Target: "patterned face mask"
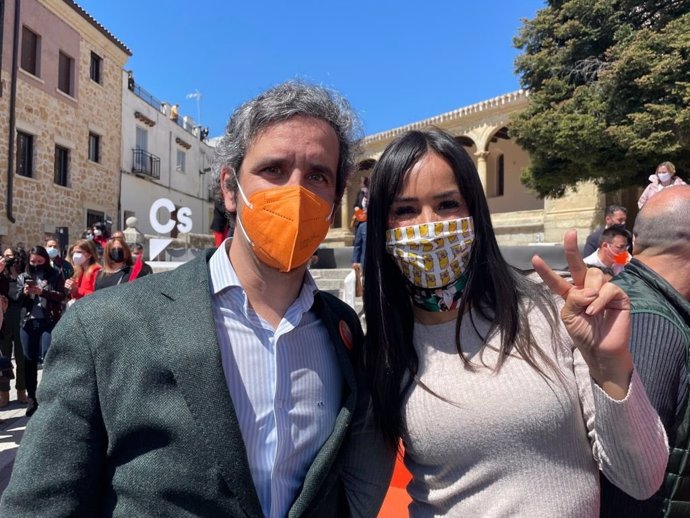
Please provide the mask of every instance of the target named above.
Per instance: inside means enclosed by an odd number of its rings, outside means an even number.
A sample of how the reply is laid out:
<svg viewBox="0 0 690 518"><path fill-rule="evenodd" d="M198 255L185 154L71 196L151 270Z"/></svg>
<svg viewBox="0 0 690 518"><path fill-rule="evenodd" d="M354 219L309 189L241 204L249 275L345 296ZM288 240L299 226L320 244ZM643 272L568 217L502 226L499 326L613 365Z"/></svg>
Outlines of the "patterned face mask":
<svg viewBox="0 0 690 518"><path fill-rule="evenodd" d="M471 217L422 224L391 229L386 232L386 251L391 255L405 277L415 287L430 290L445 288L459 280L467 269L474 237L473 221Z"/></svg>

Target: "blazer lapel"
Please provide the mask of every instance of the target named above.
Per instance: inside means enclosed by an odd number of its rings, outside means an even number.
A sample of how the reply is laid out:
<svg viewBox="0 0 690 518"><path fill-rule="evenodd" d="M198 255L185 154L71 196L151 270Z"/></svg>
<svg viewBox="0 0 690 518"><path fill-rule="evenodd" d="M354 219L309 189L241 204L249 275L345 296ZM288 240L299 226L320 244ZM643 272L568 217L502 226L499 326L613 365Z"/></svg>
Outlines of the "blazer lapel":
<svg viewBox="0 0 690 518"><path fill-rule="evenodd" d="M348 343L344 341L341 333L342 325L346 325L344 321L339 321L327 303L323 301L321 293L316 295L314 309L322 320L328 331L331 343L338 361L345 385L343 392L343 402L332 432L319 451L307 473L300 493L289 511L289 517L301 516L311 505L332 467L349 428L357 401L357 383L349 352L352 348L352 342ZM355 330L350 328L351 336L355 336Z"/></svg>
<svg viewBox="0 0 690 518"><path fill-rule="evenodd" d="M263 515L250 471L244 444L235 411L226 383L211 308L208 267L207 262L213 251L209 251L204 255L180 267L168 276L169 282L162 290L160 320L163 347L172 372L189 408L201 431L205 445L210 448L223 477L249 517L262 517Z"/></svg>

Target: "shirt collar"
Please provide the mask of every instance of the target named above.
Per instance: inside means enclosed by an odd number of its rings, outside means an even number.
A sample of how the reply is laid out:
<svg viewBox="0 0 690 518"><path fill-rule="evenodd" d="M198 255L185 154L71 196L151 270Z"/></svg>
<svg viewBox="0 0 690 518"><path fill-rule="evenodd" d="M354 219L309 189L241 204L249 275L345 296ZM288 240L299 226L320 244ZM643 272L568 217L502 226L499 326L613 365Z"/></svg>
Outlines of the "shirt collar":
<svg viewBox="0 0 690 518"><path fill-rule="evenodd" d="M213 254L209 262L211 293L215 295L228 288L236 287L243 288L229 258L229 249L232 238L227 238L217 249ZM298 296L295 302L306 311L313 305L314 297L318 289L315 281L308 270L305 274L302 287Z"/></svg>

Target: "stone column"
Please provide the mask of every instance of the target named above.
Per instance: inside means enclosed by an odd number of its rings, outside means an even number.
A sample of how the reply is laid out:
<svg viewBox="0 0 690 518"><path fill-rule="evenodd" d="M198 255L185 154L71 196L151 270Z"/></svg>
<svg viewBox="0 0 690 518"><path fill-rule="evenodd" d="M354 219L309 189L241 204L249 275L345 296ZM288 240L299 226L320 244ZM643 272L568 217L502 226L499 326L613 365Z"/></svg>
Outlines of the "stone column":
<svg viewBox="0 0 690 518"><path fill-rule="evenodd" d="M349 230L349 226L351 205L349 195L349 190L346 186L341 202L340 210L341 212L341 223L339 228L345 230Z"/></svg>
<svg viewBox="0 0 690 518"><path fill-rule="evenodd" d="M491 152L487 151L479 151L474 154L477 158L477 168L479 177L485 194L487 193L487 158Z"/></svg>

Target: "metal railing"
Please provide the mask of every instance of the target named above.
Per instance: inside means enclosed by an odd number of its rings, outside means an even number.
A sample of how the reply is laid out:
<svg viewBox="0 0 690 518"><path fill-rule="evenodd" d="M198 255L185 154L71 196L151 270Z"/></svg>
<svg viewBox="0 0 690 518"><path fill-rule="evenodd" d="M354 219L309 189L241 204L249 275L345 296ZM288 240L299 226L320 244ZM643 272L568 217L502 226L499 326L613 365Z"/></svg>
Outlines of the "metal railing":
<svg viewBox="0 0 690 518"><path fill-rule="evenodd" d="M159 100L139 85L135 84L132 90L134 94L153 107L158 110L162 109L161 108L161 101Z"/></svg>
<svg viewBox="0 0 690 518"><path fill-rule="evenodd" d="M155 179L160 179L160 158L142 149L132 149L132 173L145 175Z"/></svg>

